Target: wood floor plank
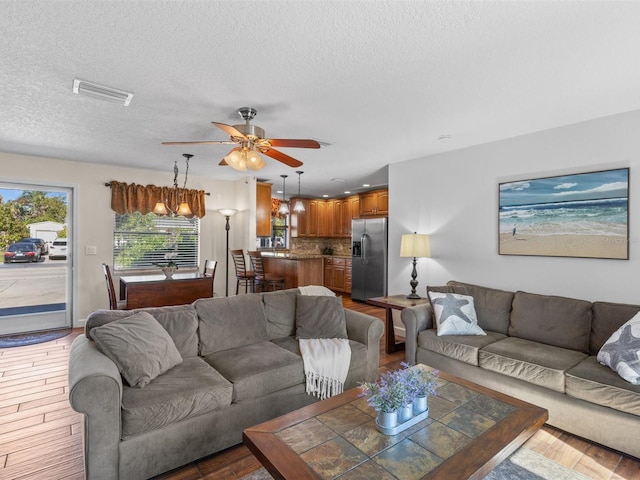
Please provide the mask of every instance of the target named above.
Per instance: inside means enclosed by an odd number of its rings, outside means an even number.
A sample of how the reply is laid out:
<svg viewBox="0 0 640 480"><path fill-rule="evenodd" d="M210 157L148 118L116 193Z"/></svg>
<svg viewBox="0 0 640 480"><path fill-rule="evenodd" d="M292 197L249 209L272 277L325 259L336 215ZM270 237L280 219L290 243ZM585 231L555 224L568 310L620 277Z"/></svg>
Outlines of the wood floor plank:
<svg viewBox="0 0 640 480"><path fill-rule="evenodd" d="M7 454L6 466L13 466L22 463L31 463L29 462L39 463L43 457L43 452L46 452L46 455L54 456L68 453L75 454L82 452L82 437L79 435L71 435L61 440L57 440L27 448Z"/></svg>
<svg viewBox="0 0 640 480"><path fill-rule="evenodd" d="M25 388L25 383L20 384L5 386L3 385L2 389L0 392L0 399L6 398L9 394L13 394L15 392L22 392ZM40 386L44 386L46 383L46 379L41 379L31 382L27 382L26 388L31 388Z"/></svg>
<svg viewBox="0 0 640 480"><path fill-rule="evenodd" d="M14 400L21 404L20 398L31 395L35 395L44 392L48 392L55 394L55 390L59 390L64 391L64 388L68 385L68 381L60 381L56 383L51 383L47 384L45 380L41 379L37 381L21 387L13 386L7 390L3 388L0 394L0 406L4 402Z"/></svg>
<svg viewBox="0 0 640 480"><path fill-rule="evenodd" d="M69 408L69 404L68 399L64 399L64 400L54 403L47 404L42 406L26 410L17 410L19 405L14 405L17 411L0 417L0 424L17 421L27 417L56 412L57 410Z"/></svg>
<svg viewBox="0 0 640 480"><path fill-rule="evenodd" d="M57 403L61 401L68 400L68 393L62 393L57 395L53 395L49 397L46 397L20 404L20 411L28 410L42 406Z"/></svg>
<svg viewBox="0 0 640 480"><path fill-rule="evenodd" d="M55 429L36 432L31 436L22 438L17 438L0 444L0 455L18 451L38 445L45 444L56 439L63 439L69 437L71 434L70 428L62 426Z"/></svg>
<svg viewBox="0 0 640 480"><path fill-rule="evenodd" d="M77 474L84 471L84 463L81 455L62 463L44 468L36 471L28 472L23 476L15 477L15 480L47 480L58 479Z"/></svg>
<svg viewBox="0 0 640 480"><path fill-rule="evenodd" d="M23 429L24 428L44 423L44 414L40 414L26 417L16 421L4 423L0 423L0 437L4 434L10 432Z"/></svg>
<svg viewBox="0 0 640 480"><path fill-rule="evenodd" d="M36 391L32 393L20 394L15 394L11 396L0 401L0 408L17 403L21 404L39 400L45 398L49 399L52 395L63 394L65 389L61 387L51 389L46 389L43 391Z"/></svg>

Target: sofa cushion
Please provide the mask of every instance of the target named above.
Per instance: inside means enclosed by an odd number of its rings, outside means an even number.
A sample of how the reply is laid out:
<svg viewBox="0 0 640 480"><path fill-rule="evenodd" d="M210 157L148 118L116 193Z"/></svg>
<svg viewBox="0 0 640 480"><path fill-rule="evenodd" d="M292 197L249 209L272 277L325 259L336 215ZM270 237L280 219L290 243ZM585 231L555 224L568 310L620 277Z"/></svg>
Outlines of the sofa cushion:
<svg viewBox="0 0 640 480"><path fill-rule="evenodd" d="M299 384L304 384L305 379L302 358L271 342L262 342L243 346L229 350L212 353L203 358L233 384L233 402L240 402L260 397Z"/></svg>
<svg viewBox="0 0 640 480"><path fill-rule="evenodd" d="M351 370L365 366L367 363L367 347L363 344L349 339L349 344L351 352L351 357L349 370ZM301 353L298 340L293 337L283 337L278 339L274 339L272 342L281 347L301 357Z"/></svg>
<svg viewBox="0 0 640 480"><path fill-rule="evenodd" d="M510 325L508 331L509 336L540 342L549 345L584 352L589 352L589 337L591 329L592 310L590 302L586 301L562 297L534 294L518 291L514 297Z"/></svg>
<svg viewBox="0 0 640 480"><path fill-rule="evenodd" d="M183 361L171 337L155 318L146 312L139 312L129 316L92 329L91 334L99 350L113 361L128 384L133 387L143 388L160 375Z"/></svg>
<svg viewBox="0 0 640 480"><path fill-rule="evenodd" d="M588 401L595 404L605 406L623 412L640 416L640 386L633 385L627 382L606 366L600 365L594 355L589 357L568 370L566 374L566 395Z"/></svg>
<svg viewBox="0 0 640 480"><path fill-rule="evenodd" d="M211 411L224 408L231 404L233 386L202 359L198 357L187 358L179 365L159 376L143 390L124 386L122 396L122 435L123 439L146 432L158 429L164 426Z"/></svg>
<svg viewBox="0 0 640 480"><path fill-rule="evenodd" d="M465 295L450 293L440 293L431 291L428 294L434 312L437 328L437 335L485 335L485 332L478 326L473 297Z"/></svg>
<svg viewBox="0 0 640 480"><path fill-rule="evenodd" d="M267 322L267 328L269 335L269 339L273 339L295 335L296 324L295 323L296 298L299 294L298 288L264 293L262 298L264 303Z"/></svg>
<svg viewBox="0 0 640 480"><path fill-rule="evenodd" d="M591 355L596 355L604 344L615 331L640 311L640 305L623 304L606 302L594 302L592 306L593 310L593 318L590 338L589 351Z"/></svg>
<svg viewBox="0 0 640 480"><path fill-rule="evenodd" d="M478 324L482 329L500 333L507 334L510 321L510 317L514 293L507 291L479 286L460 282L451 281L447 283L452 289L454 293L469 295L474 298L474 303L478 320Z"/></svg>
<svg viewBox="0 0 640 480"><path fill-rule="evenodd" d="M620 375L625 380L634 385L640 385L640 314L637 314L617 330L605 343L598 353L597 359L600 363L609 367Z"/></svg>
<svg viewBox="0 0 640 480"><path fill-rule="evenodd" d="M216 352L261 342L267 341L269 338L267 330L265 309L262 299L262 294L246 294L224 298L210 298L195 300L194 305L199 318L200 354L204 356Z"/></svg>
<svg viewBox="0 0 640 480"><path fill-rule="evenodd" d="M85 331L88 338L91 338L90 333L93 328L103 325L112 321L124 318L138 312L144 311L150 313L164 328L169 334L173 340L176 347L183 358L197 356L198 352L198 320L196 311L193 305L186 305L159 307L131 310L98 310L90 314L87 318L85 325Z"/></svg>
<svg viewBox="0 0 640 480"><path fill-rule="evenodd" d="M565 372L578 363L586 358L586 354L572 350L552 346L515 337L509 337L490 344L480 350L479 355L479 366L485 369L493 371L554 390L564 394L565 388Z"/></svg>
<svg viewBox="0 0 640 480"><path fill-rule="evenodd" d="M496 332L486 331L486 335L450 335L438 336L435 328L419 332L418 337L418 347L429 350L460 361L473 365L478 366L478 357L480 349L496 341L506 338L506 335Z"/></svg>
<svg viewBox="0 0 640 480"><path fill-rule="evenodd" d="M346 327L346 320L341 298L333 296L316 296L298 295L296 299L296 336L303 339L322 338L348 338Z"/></svg>

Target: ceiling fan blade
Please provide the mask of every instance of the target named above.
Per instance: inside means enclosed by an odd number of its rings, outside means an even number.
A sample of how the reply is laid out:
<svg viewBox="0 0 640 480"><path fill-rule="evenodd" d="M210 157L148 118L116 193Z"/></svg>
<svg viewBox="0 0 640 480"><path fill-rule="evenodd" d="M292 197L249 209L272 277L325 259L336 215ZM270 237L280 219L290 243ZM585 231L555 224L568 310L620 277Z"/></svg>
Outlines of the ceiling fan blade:
<svg viewBox="0 0 640 480"><path fill-rule="evenodd" d="M173 142L162 142L162 145L180 145L199 144L206 145L217 144L224 145L229 144L233 144L237 143L230 140L225 140L223 141L195 141Z"/></svg>
<svg viewBox="0 0 640 480"><path fill-rule="evenodd" d="M266 141L274 147L282 147L305 148L312 148L317 149L321 147L317 141L309 139L266 139Z"/></svg>
<svg viewBox="0 0 640 480"><path fill-rule="evenodd" d="M230 125L224 124L225 123L212 122L212 124L226 132L230 137L237 137L241 138L246 139L246 136L234 127Z"/></svg>
<svg viewBox="0 0 640 480"><path fill-rule="evenodd" d="M304 164L298 160L279 151L272 148L259 148L260 152L289 166L293 168L302 166Z"/></svg>

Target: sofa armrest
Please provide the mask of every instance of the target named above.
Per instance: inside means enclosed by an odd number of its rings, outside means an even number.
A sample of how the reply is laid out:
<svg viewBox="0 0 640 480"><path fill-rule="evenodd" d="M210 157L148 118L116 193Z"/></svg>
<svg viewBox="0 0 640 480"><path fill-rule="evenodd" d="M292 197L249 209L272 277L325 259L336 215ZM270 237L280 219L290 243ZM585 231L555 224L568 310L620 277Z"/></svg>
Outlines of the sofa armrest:
<svg viewBox="0 0 640 480"><path fill-rule="evenodd" d="M74 411L85 414L85 466L87 479L119 479L119 446L121 434L121 417L122 379L117 367L109 358L100 352L92 341L83 335L77 337L72 343L69 360L69 401Z"/></svg>
<svg viewBox="0 0 640 480"><path fill-rule="evenodd" d="M372 316L351 310L345 309L345 313L347 330L347 334L350 340L354 340L367 346L367 368L366 381L375 381L378 375L380 348L380 340L383 334L384 328L383 322L379 319Z"/></svg>
<svg viewBox="0 0 640 480"><path fill-rule="evenodd" d="M433 328L433 310L430 304L426 303L421 305L406 308L401 311L401 319L405 326L405 346L406 362L411 365L416 364L417 341L419 332L424 330Z"/></svg>

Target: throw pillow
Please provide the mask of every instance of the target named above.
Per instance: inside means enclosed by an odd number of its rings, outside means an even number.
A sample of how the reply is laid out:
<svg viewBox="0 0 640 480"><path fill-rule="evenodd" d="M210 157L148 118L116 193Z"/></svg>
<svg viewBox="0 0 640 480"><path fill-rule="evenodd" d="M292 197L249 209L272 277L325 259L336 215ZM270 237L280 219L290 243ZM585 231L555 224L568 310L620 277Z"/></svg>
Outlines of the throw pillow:
<svg viewBox="0 0 640 480"><path fill-rule="evenodd" d="M296 337L304 339L319 338L347 338L346 321L342 301L340 297L298 295L296 301Z"/></svg>
<svg viewBox="0 0 640 480"><path fill-rule="evenodd" d="M632 318L613 333L601 348L597 355L597 360L602 364L608 366L615 371L625 380L634 385L640 385L640 312Z"/></svg>
<svg viewBox="0 0 640 480"><path fill-rule="evenodd" d="M139 312L135 314L92 329L90 335L96 343L99 350L111 359L117 366L121 374L130 386L142 388L158 376L182 362L182 358L169 334L152 315L146 312Z"/></svg>
<svg viewBox="0 0 640 480"><path fill-rule="evenodd" d="M486 335L486 333L478 326L473 297L465 295L450 293L441 293L430 291L428 295L434 311L437 327L437 335Z"/></svg>

